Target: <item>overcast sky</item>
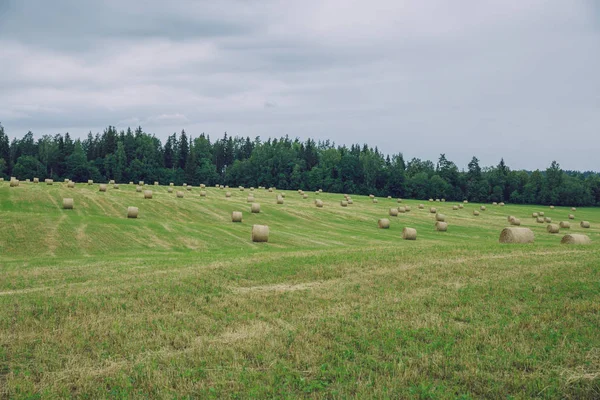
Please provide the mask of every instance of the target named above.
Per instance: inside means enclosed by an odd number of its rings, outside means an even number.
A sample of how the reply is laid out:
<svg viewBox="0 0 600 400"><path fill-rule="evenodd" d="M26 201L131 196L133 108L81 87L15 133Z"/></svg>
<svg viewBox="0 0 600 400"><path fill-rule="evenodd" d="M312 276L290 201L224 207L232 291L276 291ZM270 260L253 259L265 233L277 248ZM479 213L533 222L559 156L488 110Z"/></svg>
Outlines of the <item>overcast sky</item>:
<svg viewBox="0 0 600 400"><path fill-rule="evenodd" d="M182 129L195 137L204 131L216 139L224 133L261 138L282 136L329 139L339 144L367 143L387 153L403 152L406 158L437 159L441 152L463 169L474 154L486 165L497 164L502 156L511 168L546 168L554 158L566 169L600 170L600 0L293 0L145 1L0 0L0 121L11 138L32 130L36 136L68 132L77 138L113 125L120 129L138 125L161 138Z"/></svg>

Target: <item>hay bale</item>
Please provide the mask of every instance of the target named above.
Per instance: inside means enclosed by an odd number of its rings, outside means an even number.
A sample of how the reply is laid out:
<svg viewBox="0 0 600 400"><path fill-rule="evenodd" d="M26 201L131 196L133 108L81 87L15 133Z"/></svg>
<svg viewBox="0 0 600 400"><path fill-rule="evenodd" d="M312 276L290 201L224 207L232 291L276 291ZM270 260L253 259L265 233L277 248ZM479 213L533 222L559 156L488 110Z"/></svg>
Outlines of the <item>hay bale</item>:
<svg viewBox="0 0 600 400"><path fill-rule="evenodd" d="M497 202L494 202L491 204L496 206L497 204Z"/></svg>
<svg viewBox="0 0 600 400"><path fill-rule="evenodd" d="M176 193L176 197L179 198L183 198L184 196L184 192L182 191L177 191Z"/></svg>
<svg viewBox="0 0 600 400"><path fill-rule="evenodd" d="M375 204L379 203L378 202L378 200L376 199L372 199L372 202Z"/></svg>
<svg viewBox="0 0 600 400"><path fill-rule="evenodd" d="M480 212L476 210L474 210L473 213L474 216L479 216L480 214Z"/></svg>
<svg viewBox="0 0 600 400"><path fill-rule="evenodd" d="M390 208L389 211L389 215L392 216L398 216L399 210L396 208Z"/></svg>
<svg viewBox="0 0 600 400"><path fill-rule="evenodd" d="M400 206L402 207L398 207L397 210L400 213L404 213L408 210L406 208L408 207L406 206Z"/></svg>
<svg viewBox="0 0 600 400"><path fill-rule="evenodd" d="M230 198L232 196L231 191L230 193L229 191L225 193L225 197L228 198Z"/></svg>
<svg viewBox="0 0 600 400"><path fill-rule="evenodd" d="M571 225L570 227L570 222L566 221L561 221L559 224L560 228L565 229L570 229Z"/></svg>
<svg viewBox="0 0 600 400"><path fill-rule="evenodd" d="M591 243L591 239L586 235L580 234L566 234L561 240L561 244L589 244Z"/></svg>
<svg viewBox="0 0 600 400"><path fill-rule="evenodd" d="M174 187L168 187L168 193L172 193L174 189L172 188Z"/></svg>
<svg viewBox="0 0 600 400"><path fill-rule="evenodd" d="M463 204L460 204L458 205L459 209L463 209L464 208Z"/></svg>
<svg viewBox="0 0 600 400"><path fill-rule="evenodd" d="M435 201L431 198L427 201L431 202Z"/></svg>
<svg viewBox="0 0 600 400"><path fill-rule="evenodd" d="M348 203L347 200L342 200L341 202L340 200L340 205L343 207L347 207Z"/></svg>
<svg viewBox="0 0 600 400"><path fill-rule="evenodd" d="M376 197L372 194L370 194L369 197L370 199L374 199Z"/></svg>
<svg viewBox="0 0 600 400"><path fill-rule="evenodd" d="M532 215L533 218L536 218L540 215L536 212L533 212Z"/></svg>
<svg viewBox="0 0 600 400"><path fill-rule="evenodd" d="M315 204L317 208L323 208L323 204L324 205L322 200L318 199L316 201L315 199Z"/></svg>
<svg viewBox="0 0 600 400"><path fill-rule="evenodd" d="M435 214L436 221L444 222L445 220L445 215L440 213L436 213L436 216Z"/></svg>
<svg viewBox="0 0 600 400"><path fill-rule="evenodd" d="M119 189L119 184L114 184L113 187L113 189Z"/></svg>
<svg viewBox="0 0 600 400"><path fill-rule="evenodd" d="M224 186L222 185L220 185L219 188L220 190L224 190Z"/></svg>
<svg viewBox="0 0 600 400"><path fill-rule="evenodd" d="M569 214L568 217L569 219L573 219L576 217L572 214Z"/></svg>
<svg viewBox="0 0 600 400"><path fill-rule="evenodd" d="M242 212L238 211L233 211L232 214L232 222L242 222Z"/></svg>
<svg viewBox="0 0 600 400"><path fill-rule="evenodd" d="M10 187L18 187L19 185L19 180L13 179L11 179L10 182Z"/></svg>
<svg viewBox="0 0 600 400"><path fill-rule="evenodd" d="M251 208L251 213L260 213L260 204L258 203L252 203Z"/></svg>
<svg viewBox="0 0 600 400"><path fill-rule="evenodd" d="M270 188L269 187L268 192L273 192L273 190L274 189Z"/></svg>
<svg viewBox="0 0 600 400"><path fill-rule="evenodd" d="M207 193L206 191L200 191L200 196L202 197L206 197Z"/></svg>
<svg viewBox="0 0 600 400"><path fill-rule="evenodd" d="M110 185L114 185L115 183L115 181L114 180L110 180L109 183Z"/></svg>
<svg viewBox="0 0 600 400"><path fill-rule="evenodd" d="M127 210L127 218L137 218L138 216L138 211L139 213L138 207L129 206Z"/></svg>
<svg viewBox="0 0 600 400"><path fill-rule="evenodd" d="M447 199L443 198L442 197L441 202L446 202L446 200Z"/></svg>
<svg viewBox="0 0 600 400"><path fill-rule="evenodd" d="M247 203L253 203L255 201L255 197L254 199L253 195L249 195L248 197L247 195Z"/></svg>
<svg viewBox="0 0 600 400"><path fill-rule="evenodd" d="M188 185L187 187L186 185L186 190L189 191L191 191L193 187L192 185Z"/></svg>
<svg viewBox="0 0 600 400"><path fill-rule="evenodd" d="M46 179L45 181L47 185L53 185L54 182L53 179Z"/></svg>
<svg viewBox="0 0 600 400"><path fill-rule="evenodd" d="M278 195L276 199L276 204L284 204L284 198L280 195Z"/></svg>
<svg viewBox="0 0 600 400"><path fill-rule="evenodd" d="M93 185L94 181L93 183L93 180L89 179L91 180L88 180L88 185Z"/></svg>
<svg viewBox="0 0 600 400"><path fill-rule="evenodd" d="M200 184L200 188L203 189L207 188L206 187L206 185L204 184Z"/></svg>
<svg viewBox="0 0 600 400"><path fill-rule="evenodd" d="M517 218L513 218L510 222L511 225L515 226L519 226L521 225L521 221Z"/></svg>
<svg viewBox="0 0 600 400"><path fill-rule="evenodd" d="M539 217L536 218L536 222L539 223L544 223L545 221L546 220L542 217L537 216Z"/></svg>
<svg viewBox="0 0 600 400"><path fill-rule="evenodd" d="M436 230L442 232L446 232L448 227L448 224L445 222L441 221L437 221L435 225Z"/></svg>
<svg viewBox="0 0 600 400"><path fill-rule="evenodd" d="M545 223L551 223L552 221L553 220L549 217L545 217L544 220Z"/></svg>
<svg viewBox="0 0 600 400"><path fill-rule="evenodd" d="M144 193L144 199L152 199L153 194L152 190L145 190Z"/></svg>
<svg viewBox="0 0 600 400"><path fill-rule="evenodd" d="M547 226L547 232L552 234L559 233L559 225L555 224L550 224L548 225Z"/></svg>
<svg viewBox="0 0 600 400"><path fill-rule="evenodd" d="M141 179L138 183L139 186L144 186L144 181L142 180Z"/></svg>
<svg viewBox="0 0 600 400"><path fill-rule="evenodd" d="M183 183L182 187L183 185L183 187L187 187L187 183Z"/></svg>
<svg viewBox="0 0 600 400"><path fill-rule="evenodd" d="M74 205L74 201L73 198L63 198L63 209L73 209Z"/></svg>
<svg viewBox="0 0 600 400"><path fill-rule="evenodd" d="M551 209L553 209L556 208L552 205L548 207Z"/></svg>
<svg viewBox="0 0 600 400"><path fill-rule="evenodd" d="M486 206L482 205L480 208L481 211L486 211Z"/></svg>
<svg viewBox="0 0 600 400"><path fill-rule="evenodd" d="M400 198L398 198L397 201L397 203L402 203L402 199Z"/></svg>
<svg viewBox="0 0 600 400"><path fill-rule="evenodd" d="M106 192L107 190L107 185L105 184L100 184L99 187L99 191L102 192Z"/></svg>
<svg viewBox="0 0 600 400"><path fill-rule="evenodd" d="M468 200L464 200L463 203L464 204L468 204Z"/></svg>
<svg viewBox="0 0 600 400"><path fill-rule="evenodd" d="M254 187L250 187L250 191L254 191Z"/></svg>
<svg viewBox="0 0 600 400"><path fill-rule="evenodd" d="M540 212L539 211L538 216L542 216L543 217L544 216L544 212Z"/></svg>
<svg viewBox="0 0 600 400"><path fill-rule="evenodd" d="M39 183L39 178L34 177L33 179L33 183Z"/></svg>
<svg viewBox="0 0 600 400"><path fill-rule="evenodd" d="M510 215L507 217L507 221L510 222L511 222L511 220L515 218L514 216Z"/></svg>
<svg viewBox="0 0 600 400"><path fill-rule="evenodd" d="M440 199L438 198L435 199L436 202L440 202Z"/></svg>
<svg viewBox="0 0 600 400"><path fill-rule="evenodd" d="M134 183L135 182L131 181L130 180L129 185L133 185Z"/></svg>
<svg viewBox="0 0 600 400"><path fill-rule="evenodd" d="M265 225L253 225L252 230L252 241L255 242L268 242L269 232L269 227Z"/></svg>
<svg viewBox="0 0 600 400"><path fill-rule="evenodd" d="M245 189L245 188L240 186L239 189L240 191L244 191Z"/></svg>
<svg viewBox="0 0 600 400"><path fill-rule="evenodd" d="M171 181L169 184L170 187L173 187L174 185L173 181L172 183Z"/></svg>
<svg viewBox="0 0 600 400"><path fill-rule="evenodd" d="M378 225L379 229L389 229L390 225L390 223L389 219L385 218L383 218L378 220Z"/></svg>
<svg viewBox="0 0 600 400"><path fill-rule="evenodd" d="M454 210L458 210L460 208L456 205L455 205L451 208Z"/></svg>
<svg viewBox="0 0 600 400"><path fill-rule="evenodd" d="M69 188L73 188L75 187L75 183L73 181L69 181L67 184L68 189Z"/></svg>
<svg viewBox="0 0 600 400"><path fill-rule="evenodd" d="M576 211L576 209L577 208L573 207L572 206L571 211Z"/></svg>
<svg viewBox="0 0 600 400"><path fill-rule="evenodd" d="M504 202L500 202L499 205L500 206L502 207L506 205L505 204Z"/></svg>
<svg viewBox="0 0 600 400"><path fill-rule="evenodd" d="M402 232L402 238L405 240L416 240L417 236L417 232L416 229L407 227L405 227Z"/></svg>
<svg viewBox="0 0 600 400"><path fill-rule="evenodd" d="M321 189L319 189L319 192L322 193L324 191Z"/></svg>
<svg viewBox="0 0 600 400"><path fill-rule="evenodd" d="M285 199L286 195L285 197L285 193L281 193L280 196Z"/></svg>
<svg viewBox="0 0 600 400"><path fill-rule="evenodd" d="M158 186L159 184L159 182L158 181L154 181L154 186Z"/></svg>
<svg viewBox="0 0 600 400"><path fill-rule="evenodd" d="M587 221L581 221L580 223L580 227L585 229L590 228L590 223Z"/></svg>
<svg viewBox="0 0 600 400"><path fill-rule="evenodd" d="M141 191L142 193L142 187L140 186L136 186L136 192L140 193Z"/></svg>
<svg viewBox="0 0 600 400"><path fill-rule="evenodd" d="M407 206L404 207L406 212L410 212L411 211L411 207L407 205Z"/></svg>
<svg viewBox="0 0 600 400"><path fill-rule="evenodd" d="M429 211L429 212L433 214L437 213L437 209L435 207L431 207Z"/></svg>
<svg viewBox="0 0 600 400"><path fill-rule="evenodd" d="M530 228L514 227L507 227L502 230L499 241L501 243L533 243L535 237L533 232Z"/></svg>
<svg viewBox="0 0 600 400"><path fill-rule="evenodd" d="M307 194L303 194L303 199L308 199L308 195ZM349 201L348 199L348 204L352 204L350 199Z"/></svg>
<svg viewBox="0 0 600 400"><path fill-rule="evenodd" d="M424 205L423 204L419 204L418 207L420 209L424 209Z"/></svg>

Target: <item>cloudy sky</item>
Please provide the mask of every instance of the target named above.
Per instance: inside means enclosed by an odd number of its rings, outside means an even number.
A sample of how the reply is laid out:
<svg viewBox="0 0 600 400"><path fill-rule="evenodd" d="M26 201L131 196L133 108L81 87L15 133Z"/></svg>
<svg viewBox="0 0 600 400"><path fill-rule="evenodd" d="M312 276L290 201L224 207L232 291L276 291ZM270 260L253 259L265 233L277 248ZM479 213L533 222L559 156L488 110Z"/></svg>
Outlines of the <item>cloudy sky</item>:
<svg viewBox="0 0 600 400"><path fill-rule="evenodd" d="M502 156L512 168L545 168L555 158L565 169L600 169L600 0L302 0L137 1L23 0L0 0L0 121L9 135L20 137L30 129L37 135L67 132L79 138L113 124L120 129L138 125L161 138L182 129L194 136L204 132L219 138L225 132L245 136L331 139L339 144L367 143L389 153L403 152L406 158L436 159L441 152L464 168L474 154L486 165L496 164Z"/></svg>

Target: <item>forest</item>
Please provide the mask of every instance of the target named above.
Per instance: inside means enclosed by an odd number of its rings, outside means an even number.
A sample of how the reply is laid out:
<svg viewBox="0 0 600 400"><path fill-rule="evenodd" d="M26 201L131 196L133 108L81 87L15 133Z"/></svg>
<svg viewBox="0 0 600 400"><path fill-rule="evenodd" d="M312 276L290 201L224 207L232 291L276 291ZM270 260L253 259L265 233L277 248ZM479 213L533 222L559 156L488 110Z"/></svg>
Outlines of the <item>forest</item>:
<svg viewBox="0 0 600 400"><path fill-rule="evenodd" d="M459 201L466 199L477 202L508 202L512 203L577 206L600 206L600 174L593 172L563 171L555 160L546 169L532 171L512 170L501 158L497 166L482 167L475 155L469 163L467 170L461 170L442 153L436 162L414 158L405 161L402 153L387 155L367 145L337 146L329 140L320 141L292 139L285 137L265 140L229 136L225 133L223 137L213 141L205 133L193 138L185 132L170 135L164 144L155 136L144 132L141 127L118 131L113 125L94 135L90 132L84 140L72 139L69 134L44 135L36 140L32 132L11 140L0 123L0 175L6 179L11 176L21 180L34 177L61 180L68 178L76 182L86 182L89 178L99 183L113 179L119 182L158 181L162 184L220 184L234 186L263 186L284 189L322 190L331 192L365 194L421 199L436 198Z"/></svg>

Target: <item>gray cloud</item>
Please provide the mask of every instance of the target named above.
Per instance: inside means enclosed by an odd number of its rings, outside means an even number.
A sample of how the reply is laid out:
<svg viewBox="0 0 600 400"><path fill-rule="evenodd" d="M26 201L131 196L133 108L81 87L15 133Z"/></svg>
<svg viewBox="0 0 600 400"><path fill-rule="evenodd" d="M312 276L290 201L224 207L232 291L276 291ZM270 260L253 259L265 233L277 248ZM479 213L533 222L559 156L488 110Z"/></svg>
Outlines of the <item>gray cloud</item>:
<svg viewBox="0 0 600 400"><path fill-rule="evenodd" d="M193 135L205 132L218 137L225 131L245 136L280 136L327 139L346 144L366 142L390 153L403 152L405 156L435 159L442 152L463 168L474 154L485 164L496 164L502 156L514 168L543 168L556 158L565 169L599 169L594 154L600 146L600 51L600 12L596 3L585 1L437 1L421 2L393 0L362 1L334 0L295 2L230 0L218 2L192 1L129 1L82 2L73 0L6 0L0 3L0 120L10 135L20 136L30 129L37 135L68 131L75 137L98 131L111 124L121 128L138 125L162 138L183 128Z"/></svg>

